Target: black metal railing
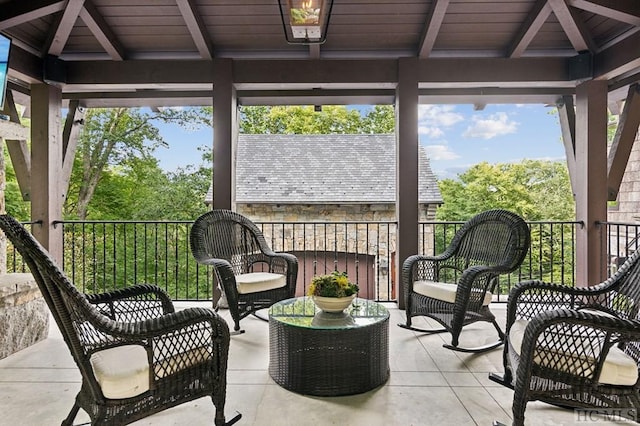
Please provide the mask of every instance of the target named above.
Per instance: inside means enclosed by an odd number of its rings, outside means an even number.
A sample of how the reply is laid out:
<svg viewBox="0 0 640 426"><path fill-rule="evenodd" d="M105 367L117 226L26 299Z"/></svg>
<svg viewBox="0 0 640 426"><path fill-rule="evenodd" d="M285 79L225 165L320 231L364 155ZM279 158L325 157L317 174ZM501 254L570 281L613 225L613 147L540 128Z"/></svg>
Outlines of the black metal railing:
<svg viewBox="0 0 640 426"><path fill-rule="evenodd" d="M639 239L640 235L640 224L634 224L614 222L600 222L599 225L602 231L601 235L606 245L607 258L604 260L608 267L608 275L612 275L623 262L634 252L639 249L640 243Z"/></svg>
<svg viewBox="0 0 640 426"><path fill-rule="evenodd" d="M196 263L190 252L188 239L192 221L65 221L55 224L64 228L63 268L72 281L84 292L100 292L144 282L154 283L164 288L175 300L206 300L210 298L214 281L210 270ZM346 271L360 286L362 296L381 301L393 301L397 299L395 278L396 222L270 222L258 223L272 249L294 253L299 260L298 294L303 294L313 275L322 274L338 269ZM526 259L516 272L501 278L497 294L498 300L506 300L505 296L513 285L521 280L536 279L575 286L575 255L577 222L541 221L529 222L532 238L531 246ZM601 234L606 240L608 255L604 261L610 273L638 246L639 225L618 223L600 223ZM463 222L432 221L419 223L420 254L441 253ZM25 271L21 260L9 245L7 252L8 271Z"/></svg>
<svg viewBox="0 0 640 426"><path fill-rule="evenodd" d="M569 221L533 221L528 223L531 231L531 244L527 255L521 266L513 273L500 277L496 293L497 301L506 301L506 296L513 285L521 280L538 279L573 286L575 282L575 244L576 228L580 223ZM444 250L463 223L458 222L434 221L420 223L420 254L429 254L440 253Z"/></svg>

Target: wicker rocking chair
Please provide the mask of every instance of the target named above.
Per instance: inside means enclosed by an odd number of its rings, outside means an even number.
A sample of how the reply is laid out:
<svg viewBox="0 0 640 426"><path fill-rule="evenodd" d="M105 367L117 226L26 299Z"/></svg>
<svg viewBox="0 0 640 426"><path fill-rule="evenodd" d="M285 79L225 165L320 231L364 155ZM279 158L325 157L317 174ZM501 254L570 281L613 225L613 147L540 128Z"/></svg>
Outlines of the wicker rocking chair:
<svg viewBox="0 0 640 426"><path fill-rule="evenodd" d="M212 266L217 280L221 285L226 297L231 315L234 321L234 334L244 332L240 327L240 320L251 314L263 320L256 312L284 299L293 298L295 294L298 268L298 262L296 256L286 253L275 253L269 248L261 231L252 221L238 213L222 209L215 209L200 216L193 224L190 235L191 251L198 263Z"/></svg>
<svg viewBox="0 0 640 426"><path fill-rule="evenodd" d="M517 284L510 292L507 309L507 343L503 349L504 375L490 374L490 379L514 389L513 406L513 425L520 426L524 424L524 416L527 403L536 400L559 406L588 410L590 417L597 410L608 416L614 415L640 422L640 386L638 372L640 365L640 251L635 251L612 277L595 286L577 288L536 281L527 281Z"/></svg>
<svg viewBox="0 0 640 426"><path fill-rule="evenodd" d="M240 413L226 424L224 414L226 395L227 360L230 340L228 325L211 309L191 308L176 312L167 294L158 287L150 285L137 285L108 293L87 295L80 293L57 266L45 250L22 225L8 215L0 215L0 227L27 264L47 303L82 376L82 384L73 406L63 425L72 425L80 408L86 411L91 419L91 424L120 425L128 424L161 411L201 397L210 396L215 407L215 425L231 425L240 419Z"/></svg>
<svg viewBox="0 0 640 426"><path fill-rule="evenodd" d="M404 289L406 322L398 325L403 328L426 333L451 332L452 342L443 346L449 349L464 352L484 352L500 346L504 340L504 335L489 307L498 278L501 274L509 274L518 268L523 261L528 251L530 242L530 231L525 221L514 213L504 210L490 210L481 213L469 220L458 230L445 252L436 256L413 255L407 258L403 264L402 281ZM479 321L492 322L499 336L497 341L486 345L469 348L459 346L459 337L464 326ZM418 328L412 325L412 317L425 316L435 320L444 327L429 329Z"/></svg>

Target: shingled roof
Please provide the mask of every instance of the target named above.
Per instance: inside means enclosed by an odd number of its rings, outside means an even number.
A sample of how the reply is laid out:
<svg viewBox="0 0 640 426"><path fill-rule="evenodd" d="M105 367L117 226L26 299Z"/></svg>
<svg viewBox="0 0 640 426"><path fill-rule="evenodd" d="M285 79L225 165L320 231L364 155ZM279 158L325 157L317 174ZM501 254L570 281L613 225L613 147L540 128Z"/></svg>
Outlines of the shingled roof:
<svg viewBox="0 0 640 426"><path fill-rule="evenodd" d="M376 203L395 203L395 184L395 136L391 134L357 135L334 134L304 135L240 134L237 145L236 202L243 203L310 204L319 203L345 204ZM442 198L424 149L420 146L419 157L419 203L442 204ZM211 189L204 200L210 203L212 198Z"/></svg>

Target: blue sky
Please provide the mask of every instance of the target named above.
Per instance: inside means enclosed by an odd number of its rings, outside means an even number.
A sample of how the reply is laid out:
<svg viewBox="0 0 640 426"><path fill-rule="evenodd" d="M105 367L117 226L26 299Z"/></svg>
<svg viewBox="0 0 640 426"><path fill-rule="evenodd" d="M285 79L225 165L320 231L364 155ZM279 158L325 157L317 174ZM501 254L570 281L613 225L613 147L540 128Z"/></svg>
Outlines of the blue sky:
<svg viewBox="0 0 640 426"><path fill-rule="evenodd" d="M557 115L551 113L551 108L536 104L525 104L521 105L487 105L483 111L474 111L473 105L421 105L419 109L419 141L426 148L434 173L440 178L453 178L478 162L500 163L517 162L526 159L564 160L565 156L560 137L560 128ZM213 133L211 128L194 131L187 131L175 125L165 125L160 127L162 133L170 149L160 148L155 153L163 170L173 171L178 167L201 164L201 153L197 148L201 146L211 146Z"/></svg>
<svg viewBox="0 0 640 426"><path fill-rule="evenodd" d="M4 105L3 104L5 87L6 87L6 78L10 43L9 39L2 35L0 35L0 106Z"/></svg>
<svg viewBox="0 0 640 426"><path fill-rule="evenodd" d="M561 139L561 132L557 114L550 114L552 108L537 104L525 104L521 105L487 105L483 111L474 111L473 105L422 105L419 110L419 142L426 148L433 171L440 178L453 178L475 164L485 161L493 164L502 163L518 162L524 159L564 160L565 154Z"/></svg>

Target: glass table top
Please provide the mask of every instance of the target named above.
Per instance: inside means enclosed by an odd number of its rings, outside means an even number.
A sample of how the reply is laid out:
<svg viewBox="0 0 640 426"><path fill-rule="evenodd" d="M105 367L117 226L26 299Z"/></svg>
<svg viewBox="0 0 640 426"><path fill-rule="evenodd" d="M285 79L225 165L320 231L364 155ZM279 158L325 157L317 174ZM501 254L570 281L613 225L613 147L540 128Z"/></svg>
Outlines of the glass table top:
<svg viewBox="0 0 640 426"><path fill-rule="evenodd" d="M274 320L287 325L315 329L343 329L364 327L384 321L389 318L389 312L384 306L371 300L355 298L350 306L341 313L329 313L321 311L309 296L299 298L287 299L273 304L269 309L270 320Z"/></svg>

